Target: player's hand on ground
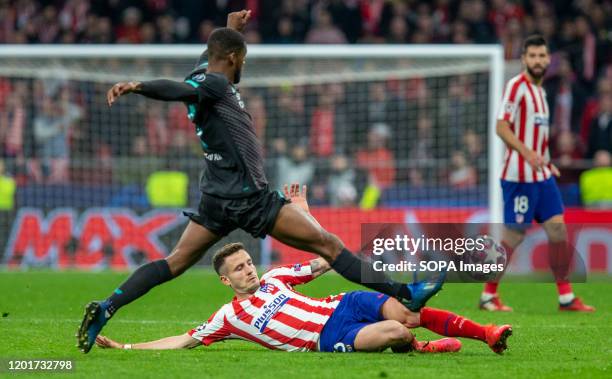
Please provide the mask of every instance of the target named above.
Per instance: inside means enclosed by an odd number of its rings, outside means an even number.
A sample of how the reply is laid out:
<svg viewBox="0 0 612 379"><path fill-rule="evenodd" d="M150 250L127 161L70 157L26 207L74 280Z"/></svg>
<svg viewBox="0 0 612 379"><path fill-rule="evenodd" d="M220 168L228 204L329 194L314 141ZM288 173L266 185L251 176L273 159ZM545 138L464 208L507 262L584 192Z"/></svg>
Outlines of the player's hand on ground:
<svg viewBox="0 0 612 379"><path fill-rule="evenodd" d="M532 150L527 150L524 157L526 160L535 171L539 171L543 168L545 164L544 159L543 157Z"/></svg>
<svg viewBox="0 0 612 379"><path fill-rule="evenodd" d="M232 12L228 14L227 23L227 27L238 31L242 32L250 19L251 15L251 10L244 10L236 12Z"/></svg>
<svg viewBox="0 0 612 379"><path fill-rule="evenodd" d="M300 183L294 183L289 186L286 183L283 187L284 196L292 201L291 202L297 205L307 212L309 213L309 207L307 201L307 186L303 185L300 192Z"/></svg>
<svg viewBox="0 0 612 379"><path fill-rule="evenodd" d="M107 348L122 349L123 345L104 336L100 335L99 334L96 338L96 343L99 347L103 348Z"/></svg>
<svg viewBox="0 0 612 379"><path fill-rule="evenodd" d="M107 102L110 108L117 98L123 95L136 91L139 87L141 83L139 82L119 82L112 87L107 93Z"/></svg>
<svg viewBox="0 0 612 379"><path fill-rule="evenodd" d="M559 177L561 176L560 170L553 164L551 163L549 167L551 171L551 172L554 176Z"/></svg>

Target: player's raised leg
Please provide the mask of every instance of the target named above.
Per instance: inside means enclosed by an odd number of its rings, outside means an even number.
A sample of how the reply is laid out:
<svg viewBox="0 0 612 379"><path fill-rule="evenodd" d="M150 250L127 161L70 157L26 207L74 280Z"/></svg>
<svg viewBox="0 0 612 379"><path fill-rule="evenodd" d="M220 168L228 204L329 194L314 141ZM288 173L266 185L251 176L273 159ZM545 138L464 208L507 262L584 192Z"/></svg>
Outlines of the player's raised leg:
<svg viewBox="0 0 612 379"><path fill-rule="evenodd" d="M436 293L441 289L445 276L445 272L422 282L407 284L396 282L387 277L384 273L375 271L371 265L360 259L345 248L341 240L336 236L328 232L307 212L296 204L289 203L283 206L279 212L270 235L282 242L295 248L315 253L327 260L334 270L350 281L361 284L371 289L399 299L407 307L412 310L417 311Z"/></svg>
<svg viewBox="0 0 612 379"><path fill-rule="evenodd" d="M205 253L220 237L206 228L190 220L177 244L171 253L167 258L148 263L140 267L106 299L102 301L93 301L86 305L82 322L77 334L77 340L79 349L86 353L93 347L96 337L107 322L117 310L146 294L152 288L178 276L201 259Z"/></svg>
<svg viewBox="0 0 612 379"><path fill-rule="evenodd" d="M559 310L564 311L573 311L590 312L595 311L594 307L584 304L581 299L574 295L571 284L569 280L569 276L574 256L574 250L567 240L567 230L562 213L551 217L543 223L549 242L549 263L557 286L559 297Z"/></svg>

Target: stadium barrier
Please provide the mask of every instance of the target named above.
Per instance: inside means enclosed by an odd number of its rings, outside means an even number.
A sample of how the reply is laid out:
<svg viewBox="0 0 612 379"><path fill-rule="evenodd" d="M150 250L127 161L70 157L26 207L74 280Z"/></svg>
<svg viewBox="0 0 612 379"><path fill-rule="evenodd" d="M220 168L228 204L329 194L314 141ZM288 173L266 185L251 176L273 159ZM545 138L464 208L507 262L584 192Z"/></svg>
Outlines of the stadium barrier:
<svg viewBox="0 0 612 379"><path fill-rule="evenodd" d="M47 267L55 269L71 269L96 270L110 268L120 270L133 269L147 260L159 259L168 254L181 232L187 220L176 209L154 210L138 213L128 208L57 208L45 211L40 208L21 208L13 219L7 242L2 240L2 264L11 268ZM361 225L367 223L404 223L409 224L439 222L468 223L484 223L488 221L489 215L486 208L382 208L370 211L353 208L325 208L312 208L313 214L325 228L339 236L350 250L359 251L361 244ZM612 211L591 211L571 208L566 211L565 218L568 224L569 239L580 253L589 272L601 272L612 273L612 226L608 222L612 217ZM248 241L247 246L258 263L263 266L290 263L310 259L313 255L292 249L269 238L261 241L250 239L242 232L234 232L218 244L233 240ZM526 273L548 270L548 264L544 255L539 253L547 249L547 240L542 229L530 232L521 248L519 258L514 261L513 272ZM210 253L200 264L210 264Z"/></svg>

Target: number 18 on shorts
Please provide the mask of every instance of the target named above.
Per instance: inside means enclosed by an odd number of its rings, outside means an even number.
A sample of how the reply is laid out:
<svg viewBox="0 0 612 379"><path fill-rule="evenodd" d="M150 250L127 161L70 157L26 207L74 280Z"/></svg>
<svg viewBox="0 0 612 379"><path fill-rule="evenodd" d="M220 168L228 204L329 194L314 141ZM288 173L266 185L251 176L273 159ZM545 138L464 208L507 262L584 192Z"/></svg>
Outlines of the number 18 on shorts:
<svg viewBox="0 0 612 379"><path fill-rule="evenodd" d="M501 180L504 203L504 224L528 225L534 221L541 223L556 215L563 214L563 207L560 193L556 184L556 180L552 177L544 181L529 183L520 183Z"/></svg>

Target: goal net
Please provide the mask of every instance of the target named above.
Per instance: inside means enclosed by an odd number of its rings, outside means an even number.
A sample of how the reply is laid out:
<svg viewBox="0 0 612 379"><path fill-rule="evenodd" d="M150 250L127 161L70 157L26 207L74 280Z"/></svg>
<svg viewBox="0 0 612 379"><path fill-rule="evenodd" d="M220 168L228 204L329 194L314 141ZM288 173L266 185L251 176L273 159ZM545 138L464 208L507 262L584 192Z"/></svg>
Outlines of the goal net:
<svg viewBox="0 0 612 379"><path fill-rule="evenodd" d="M265 151L267 175L272 188L279 189L283 183L297 182L309 185L309 202L321 224L346 238L359 239L359 224L367 222L468 222L501 221L501 199L496 179L501 157L501 143L493 136L495 109L502 92L503 58L498 46L251 46L239 88ZM114 82L166 78L183 80L202 52L199 46L0 46L0 144L2 180L0 184L0 263L27 266L131 267L169 253L186 222L179 210L198 207L198 175L203 164L201 148L184 104L159 102L132 95L120 99L110 110L106 103L106 92ZM241 232L229 236L247 243L260 263L268 264L278 259L275 245L268 240L260 242Z"/></svg>

